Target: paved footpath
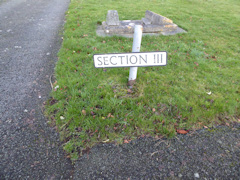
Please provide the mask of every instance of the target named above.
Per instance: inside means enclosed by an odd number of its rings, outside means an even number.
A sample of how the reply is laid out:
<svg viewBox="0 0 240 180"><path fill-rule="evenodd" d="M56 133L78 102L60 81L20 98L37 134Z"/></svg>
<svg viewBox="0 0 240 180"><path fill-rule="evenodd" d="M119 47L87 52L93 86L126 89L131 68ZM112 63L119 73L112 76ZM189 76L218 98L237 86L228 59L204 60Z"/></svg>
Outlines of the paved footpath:
<svg viewBox="0 0 240 180"><path fill-rule="evenodd" d="M51 128L47 125L41 109L42 103L48 98L51 89L49 81L49 77L53 72L55 63L57 59L56 55L60 47L61 41L59 33L64 23L64 17L70 0L0 0L0 179L67 179L71 177L73 168L71 162L67 159L61 147L58 134Z"/></svg>
<svg viewBox="0 0 240 180"><path fill-rule="evenodd" d="M100 144L91 149L89 154L84 154L73 166L62 150L58 133L48 126L42 112L42 104L49 96L51 90L49 79L54 69L54 65L57 59L57 53L61 43L59 33L64 22L64 15L70 0L0 0L0 179L50 179L122 179L126 180L151 179L239 179L240 175L240 125L236 124L232 127L221 127L196 131L186 135L180 135L173 139L165 139L141 138L130 143L117 146L110 144Z"/></svg>

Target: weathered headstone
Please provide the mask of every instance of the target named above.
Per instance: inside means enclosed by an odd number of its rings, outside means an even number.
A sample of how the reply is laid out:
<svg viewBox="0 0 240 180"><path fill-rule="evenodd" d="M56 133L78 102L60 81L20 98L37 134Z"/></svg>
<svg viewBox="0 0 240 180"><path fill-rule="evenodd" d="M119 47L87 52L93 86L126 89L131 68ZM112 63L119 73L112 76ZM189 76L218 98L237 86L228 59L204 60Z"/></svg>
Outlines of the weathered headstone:
<svg viewBox="0 0 240 180"><path fill-rule="evenodd" d="M151 11L147 10L145 14L145 18L149 20L151 23L151 24L158 25L163 25L172 24L173 22L173 21L165 17Z"/></svg>
<svg viewBox="0 0 240 180"><path fill-rule="evenodd" d="M119 26L120 23L119 20L118 12L115 10L108 10L106 21L106 24L109 26Z"/></svg>
<svg viewBox="0 0 240 180"><path fill-rule="evenodd" d="M106 36L116 35L128 37L133 37L133 34L135 25L142 25L143 27L143 35L160 35L158 34L167 35L174 35L174 34L186 32L175 24L174 24L172 20L153 12L148 10L146 11L145 16L142 20L127 20L119 21L118 11L114 10L109 10L107 14L107 16L106 21L102 21L102 26L99 26L97 30L97 34L101 36Z"/></svg>

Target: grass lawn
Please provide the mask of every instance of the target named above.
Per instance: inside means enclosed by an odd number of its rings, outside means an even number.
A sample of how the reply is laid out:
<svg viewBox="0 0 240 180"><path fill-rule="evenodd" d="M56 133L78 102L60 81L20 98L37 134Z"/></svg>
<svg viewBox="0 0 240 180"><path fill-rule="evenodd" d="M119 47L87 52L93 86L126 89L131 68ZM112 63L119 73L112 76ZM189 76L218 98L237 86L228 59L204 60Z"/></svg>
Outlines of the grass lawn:
<svg viewBox="0 0 240 180"><path fill-rule="evenodd" d="M53 93L45 112L51 120L51 123L57 127L64 142L64 149L70 154L72 159L76 159L85 150L97 143L107 142L120 143L126 143L141 136L150 135L156 137L163 136L170 137L176 135L176 129L194 130L205 126L210 127L214 124L227 123L238 121L240 113L240 67L239 63L240 49L240 0L122 0L72 0L66 15L66 22L64 32L64 39L55 70L55 79ZM168 65L163 67L148 67L138 68L138 75L137 82L132 89L128 89L127 82L130 68L119 68L95 69L93 63L93 54L131 52L132 46L132 39L117 37L98 37L95 31L98 23L104 21L108 10L118 10L120 20L138 20L145 16L145 10L150 10L173 20L174 23L185 29L188 33L171 36L160 36L156 37L144 36L142 40L141 51L168 51Z"/></svg>

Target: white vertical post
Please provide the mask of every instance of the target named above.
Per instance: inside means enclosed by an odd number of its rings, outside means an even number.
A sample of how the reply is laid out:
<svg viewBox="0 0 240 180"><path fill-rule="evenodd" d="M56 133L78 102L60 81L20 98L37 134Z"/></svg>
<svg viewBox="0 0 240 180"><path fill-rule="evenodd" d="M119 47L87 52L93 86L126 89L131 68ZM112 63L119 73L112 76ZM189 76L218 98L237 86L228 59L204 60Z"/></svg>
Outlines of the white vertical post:
<svg viewBox="0 0 240 180"><path fill-rule="evenodd" d="M134 33L133 42L132 52L140 52L141 43L142 37L142 33L143 29L142 25L135 25L134 29ZM129 75L128 84L130 86L132 86L134 84L137 77L137 71L138 67L130 67Z"/></svg>

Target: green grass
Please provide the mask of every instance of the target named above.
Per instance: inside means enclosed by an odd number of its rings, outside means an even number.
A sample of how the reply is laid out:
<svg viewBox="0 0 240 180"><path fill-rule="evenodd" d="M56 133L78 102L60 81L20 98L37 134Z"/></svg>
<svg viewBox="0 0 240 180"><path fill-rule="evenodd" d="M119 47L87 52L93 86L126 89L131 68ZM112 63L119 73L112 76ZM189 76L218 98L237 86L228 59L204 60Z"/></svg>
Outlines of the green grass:
<svg viewBox="0 0 240 180"><path fill-rule="evenodd" d="M240 46L240 1L236 0L123 0L72 0L66 16L67 21L65 25L64 39L55 71L56 82L53 87L59 86L59 88L52 92L52 97L46 110L46 114L52 119L52 123L56 125L64 142L64 149L71 154L71 158L76 159L86 149L100 142L110 142L121 143L125 140L132 140L142 135L163 136L170 137L175 135L175 129L195 129L214 124L236 119L239 117L240 107L239 101L240 97L240 68L239 64ZM121 20L132 19L142 19L147 9L172 19L176 24L188 31L188 33L171 36L160 36L156 37L144 36L142 40L141 51L168 51L168 65L164 67L153 67L139 68L137 82L131 91L126 87L130 68L95 69L93 65L93 54L131 52L132 44L132 39L117 37L98 37L95 32L98 22L105 21L107 10L117 9ZM211 95L206 94L211 91Z"/></svg>

